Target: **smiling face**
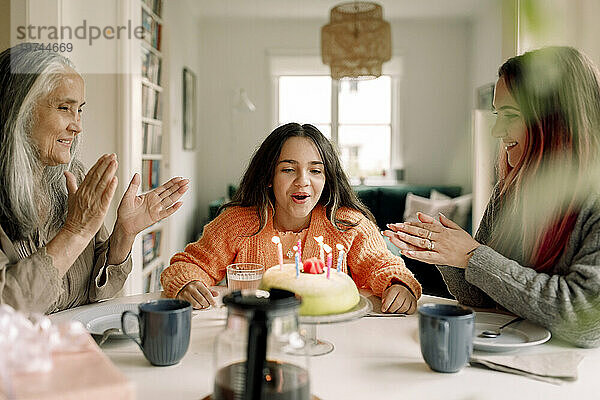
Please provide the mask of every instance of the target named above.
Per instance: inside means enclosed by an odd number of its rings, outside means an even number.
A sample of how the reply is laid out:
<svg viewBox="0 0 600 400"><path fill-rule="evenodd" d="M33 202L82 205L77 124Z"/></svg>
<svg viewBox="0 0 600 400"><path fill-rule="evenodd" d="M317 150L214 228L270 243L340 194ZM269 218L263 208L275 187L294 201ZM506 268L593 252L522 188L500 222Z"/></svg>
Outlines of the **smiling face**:
<svg viewBox="0 0 600 400"><path fill-rule="evenodd" d="M495 86L493 105L497 113L497 118L492 130L492 135L502 140L507 153L508 163L511 167L515 167L524 154L527 128L519 106L509 91L503 78L499 78Z"/></svg>
<svg viewBox="0 0 600 400"><path fill-rule="evenodd" d="M58 86L47 96L38 102L33 112L34 116L34 123L31 135L33 141L38 150L41 163L47 166L53 166L69 163L71 156L70 150L74 139L82 130L81 123L81 108L84 104L84 84L81 76L71 70L63 75Z"/></svg>
<svg viewBox="0 0 600 400"><path fill-rule="evenodd" d="M275 170L272 184L275 197L275 227L280 230L289 231L297 231L309 226L311 212L318 202L322 193L325 183L325 171L323 161L316 146L311 139L304 137L291 137L283 145Z"/></svg>

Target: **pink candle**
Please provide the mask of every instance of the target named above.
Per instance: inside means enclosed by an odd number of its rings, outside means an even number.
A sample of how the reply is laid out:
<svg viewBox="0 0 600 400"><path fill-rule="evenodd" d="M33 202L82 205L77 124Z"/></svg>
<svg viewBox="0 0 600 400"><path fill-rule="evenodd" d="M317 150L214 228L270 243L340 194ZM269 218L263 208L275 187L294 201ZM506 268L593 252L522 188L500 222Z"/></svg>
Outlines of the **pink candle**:
<svg viewBox="0 0 600 400"><path fill-rule="evenodd" d="M301 263L302 249L301 242L300 238L297 242L297 251L299 256L299 260Z"/></svg>
<svg viewBox="0 0 600 400"><path fill-rule="evenodd" d="M272 242L276 244L277 244L277 250L280 269L283 269L283 257L282 246L280 238L277 236L273 236L272 238Z"/></svg>
<svg viewBox="0 0 600 400"><path fill-rule="evenodd" d="M323 247L324 249L327 253L327 264L326 262L327 270L327 279L331 278L330 277L330 273L332 262L332 248L326 244L324 244Z"/></svg>

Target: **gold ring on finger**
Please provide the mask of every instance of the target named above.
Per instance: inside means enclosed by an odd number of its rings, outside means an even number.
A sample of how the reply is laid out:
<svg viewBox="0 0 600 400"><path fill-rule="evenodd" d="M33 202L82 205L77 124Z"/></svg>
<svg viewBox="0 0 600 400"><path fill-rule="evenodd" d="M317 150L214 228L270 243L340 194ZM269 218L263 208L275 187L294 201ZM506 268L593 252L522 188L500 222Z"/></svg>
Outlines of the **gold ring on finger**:
<svg viewBox="0 0 600 400"><path fill-rule="evenodd" d="M431 251L435 250L434 249L434 242L430 240L429 241L427 248Z"/></svg>

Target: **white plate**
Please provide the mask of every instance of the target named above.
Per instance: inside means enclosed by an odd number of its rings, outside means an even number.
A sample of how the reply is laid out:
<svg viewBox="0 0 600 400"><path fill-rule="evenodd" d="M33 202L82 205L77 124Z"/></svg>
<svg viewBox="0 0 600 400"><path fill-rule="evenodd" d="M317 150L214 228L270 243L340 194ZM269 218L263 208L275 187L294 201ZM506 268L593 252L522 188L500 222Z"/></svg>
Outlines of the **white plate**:
<svg viewBox="0 0 600 400"><path fill-rule="evenodd" d="M479 337L480 333L486 330L496 330L497 328L515 318L514 316L485 312L476 312L475 319L475 337L473 341L473 349L491 352L500 352L519 349L525 347L533 346L544 343L550 339L551 335L549 331L526 320L516 322L502 329L501 335L495 338L485 338Z"/></svg>
<svg viewBox="0 0 600 400"><path fill-rule="evenodd" d="M116 328L121 329L121 316L124 311L129 311L138 312L138 303L131 303L127 304L100 304L74 315L73 319L82 322L85 328L93 335L102 335L105 330L109 328ZM127 319L127 331L134 336L138 336L138 327L136 319L129 317ZM128 339L123 333L110 334L110 339Z"/></svg>

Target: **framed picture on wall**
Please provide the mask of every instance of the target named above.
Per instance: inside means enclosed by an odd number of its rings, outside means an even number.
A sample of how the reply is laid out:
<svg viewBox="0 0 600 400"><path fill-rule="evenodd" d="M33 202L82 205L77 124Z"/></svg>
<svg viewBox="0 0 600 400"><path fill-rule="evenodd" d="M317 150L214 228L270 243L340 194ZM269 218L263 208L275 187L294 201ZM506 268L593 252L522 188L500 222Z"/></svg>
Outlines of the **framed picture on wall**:
<svg viewBox="0 0 600 400"><path fill-rule="evenodd" d="M183 71L183 148L186 150L191 150L195 149L196 123L196 111L197 107L196 92L196 75L188 68L184 68Z"/></svg>

